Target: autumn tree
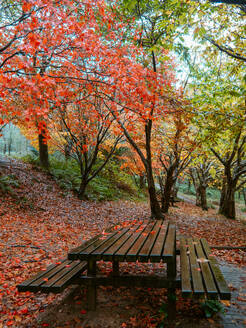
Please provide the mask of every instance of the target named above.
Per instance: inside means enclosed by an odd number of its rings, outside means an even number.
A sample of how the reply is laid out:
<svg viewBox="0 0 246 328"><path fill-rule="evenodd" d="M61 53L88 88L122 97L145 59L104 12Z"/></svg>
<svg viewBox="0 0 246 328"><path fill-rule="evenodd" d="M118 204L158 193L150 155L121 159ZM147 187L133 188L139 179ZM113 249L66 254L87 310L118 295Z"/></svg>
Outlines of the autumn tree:
<svg viewBox="0 0 246 328"><path fill-rule="evenodd" d="M176 182L181 173L186 169L190 162L192 154L196 146L196 142L195 138L196 134L196 130L191 125L191 116L188 110L188 104L180 99L179 106L175 112L170 114L168 118L163 120L160 120L158 125L154 132L154 136L156 144L155 147L155 151L158 155L156 159L159 164L159 169L158 180L160 185L162 210L164 213L168 212L171 197L174 195L174 190Z"/></svg>
<svg viewBox="0 0 246 328"><path fill-rule="evenodd" d="M88 185L106 165L114 153L117 145L122 138L114 125L114 121L105 110L102 99L96 96L89 95L85 89L78 94L76 101L65 104L61 107L58 107L53 113L56 117L56 121L52 120L49 124L53 129L53 136L55 131L56 132L54 141L61 150L67 149L61 146L69 144L70 150L68 155L72 158L75 159L79 166L81 175L81 181L78 193L80 199L84 199L86 196L85 192Z"/></svg>
<svg viewBox="0 0 246 328"><path fill-rule="evenodd" d="M219 212L227 217L232 219L236 217L235 204L235 192L241 189L246 182L246 154L245 150L246 144L246 130L242 125L234 136L230 145L223 149L223 152L216 147L211 149L211 150L215 156L224 167L224 172L222 186ZM239 179L242 178L242 181Z"/></svg>
<svg viewBox="0 0 246 328"><path fill-rule="evenodd" d="M214 180L216 172L216 167L215 169L214 163L210 156L209 156L204 153L199 153L199 152L195 154L193 155L195 155L191 164L187 171L187 174L192 180L196 195L196 206L200 207L204 210L208 210L207 199L207 195L206 191L210 183Z"/></svg>

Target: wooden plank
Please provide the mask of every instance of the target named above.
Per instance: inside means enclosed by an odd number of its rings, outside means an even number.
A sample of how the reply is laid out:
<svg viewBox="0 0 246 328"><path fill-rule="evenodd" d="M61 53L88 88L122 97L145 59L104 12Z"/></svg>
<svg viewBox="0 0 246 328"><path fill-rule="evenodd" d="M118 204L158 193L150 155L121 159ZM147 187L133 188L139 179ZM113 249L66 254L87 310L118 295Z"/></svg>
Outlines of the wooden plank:
<svg viewBox="0 0 246 328"><path fill-rule="evenodd" d="M140 227L142 225L138 225L134 228L131 228L123 235L109 248L107 250L103 255L102 258L104 260L108 259L107 260L111 261L114 259L114 255L128 240Z"/></svg>
<svg viewBox="0 0 246 328"><path fill-rule="evenodd" d="M129 228L125 228L121 230L120 233L116 233L112 238L110 238L104 243L94 251L90 253L90 258L94 259L95 260L101 260L103 255L107 250L109 248L115 243L123 236L129 231ZM104 259L107 260L107 258Z"/></svg>
<svg viewBox="0 0 246 328"><path fill-rule="evenodd" d="M100 238L102 237L102 234L99 234L94 237L84 242L79 246L69 251L68 255L68 259L73 260L77 260L78 258L78 254L84 250L86 248L91 245ZM106 233L110 233L114 231L115 230L115 226L114 226L105 230Z"/></svg>
<svg viewBox="0 0 246 328"><path fill-rule="evenodd" d="M70 263L71 264L64 267L52 277L47 281L43 281L41 285L39 286L45 289L46 288L51 290L51 287L56 284L59 280L64 278L64 281L66 281L66 276L72 271L79 266L81 262L79 261L74 261Z"/></svg>
<svg viewBox="0 0 246 328"><path fill-rule="evenodd" d="M167 236L165 242L165 244L162 256L164 258L173 257L175 253L175 247L176 247L175 243L176 233L176 229L175 225L171 224L169 224L168 229Z"/></svg>
<svg viewBox="0 0 246 328"><path fill-rule="evenodd" d="M84 249L79 253L78 254L78 258L81 260L86 260L88 259L88 255L95 251L98 248L109 241L112 238L119 233L117 232L119 231L114 231L116 232L110 233L104 240L102 234L101 237Z"/></svg>
<svg viewBox="0 0 246 328"><path fill-rule="evenodd" d="M218 298L218 291L214 282L213 276L212 274L208 263L209 261L203 251L201 244L199 240L195 238L194 240L195 244L195 247L197 255L197 261L200 265L201 270L207 294L207 297L210 298L214 299Z"/></svg>
<svg viewBox="0 0 246 328"><path fill-rule="evenodd" d="M187 238L189 239L186 239L187 251L187 255L189 255L190 264L192 279L193 291L194 295L199 297L205 295L205 292L203 284L200 266L198 262L197 261L194 244L192 239L191 238Z"/></svg>
<svg viewBox="0 0 246 328"><path fill-rule="evenodd" d="M160 223L157 221L152 229L149 234L147 239L138 256L139 261L142 262L148 262L150 253L158 236L160 229Z"/></svg>
<svg viewBox="0 0 246 328"><path fill-rule="evenodd" d="M181 238L180 241L180 261L181 277L181 281L182 295L186 296L190 296L192 294L191 279L191 275L189 259L187 252L186 242L184 238Z"/></svg>
<svg viewBox="0 0 246 328"><path fill-rule="evenodd" d="M114 255L114 259L120 261L121 261L125 260L125 256L129 249L136 243L142 232L144 232L147 226L147 225L142 224L136 230L132 232L131 236L127 240L117 251Z"/></svg>
<svg viewBox="0 0 246 328"><path fill-rule="evenodd" d="M230 289L229 289L222 273L219 267L216 259L212 256L210 256L211 251L209 247L206 239L202 238L201 241L202 246L205 254L206 256L209 260L209 265L213 275L215 283L219 291L220 295L220 299L225 300L230 300L231 296L231 294Z"/></svg>
<svg viewBox="0 0 246 328"><path fill-rule="evenodd" d="M33 282L29 285L30 291L37 291L41 284L42 285L46 281L50 279L54 276L58 274L59 272L63 270L63 268L72 263L72 261L68 260L59 265L54 267L52 270L45 274L45 276L41 277Z"/></svg>
<svg viewBox="0 0 246 328"><path fill-rule="evenodd" d="M52 271L56 266L57 268L57 264L53 264L49 266L48 266L46 270L44 271L39 272L35 275L29 279L27 280L26 280L17 286L19 292L20 291L27 291L28 289L26 287L33 283L35 281L39 279L41 279L45 277L45 275ZM66 259L64 259L60 262L63 263L69 261Z"/></svg>
<svg viewBox="0 0 246 328"><path fill-rule="evenodd" d="M128 251L126 255L126 261L136 261L138 258L138 254L149 236L149 232L153 230L153 226L154 228L156 221L155 223L151 222L145 227L144 232L142 232L137 240L134 244Z"/></svg>
<svg viewBox="0 0 246 328"><path fill-rule="evenodd" d="M118 287L123 286L127 286L131 288L135 287L156 288L181 288L180 280L176 280L170 281L162 277L164 276L150 275L121 275L117 277L113 276L104 277L106 276L100 276L92 277L82 276L78 279L78 283L88 286L92 280L94 285L101 286L116 286Z"/></svg>
<svg viewBox="0 0 246 328"><path fill-rule="evenodd" d="M159 221L160 226L160 230L154 245L151 251L150 256L150 261L153 262L160 262L164 244L166 239L168 229L168 225L166 226L162 220L161 224Z"/></svg>
<svg viewBox="0 0 246 328"><path fill-rule="evenodd" d="M87 262L80 262L77 266L68 272L64 277L59 280L51 287L53 291L51 292L55 293L59 293L63 291L67 286L73 283L73 280L80 276L83 271L85 271L85 270L87 266ZM50 290L48 287L47 292L51 291ZM41 290L42 292L43 286L40 287L42 288Z"/></svg>

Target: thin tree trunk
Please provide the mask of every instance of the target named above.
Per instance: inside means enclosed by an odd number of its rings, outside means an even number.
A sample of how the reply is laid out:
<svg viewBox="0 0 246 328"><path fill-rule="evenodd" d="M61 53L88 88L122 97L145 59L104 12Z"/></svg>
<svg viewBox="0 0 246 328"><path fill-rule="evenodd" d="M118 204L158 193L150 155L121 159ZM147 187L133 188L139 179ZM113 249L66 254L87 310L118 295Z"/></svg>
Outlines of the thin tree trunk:
<svg viewBox="0 0 246 328"><path fill-rule="evenodd" d="M88 183L82 178L80 185L80 186L78 194L79 199L84 200L88 199L87 198L85 194L86 188Z"/></svg>
<svg viewBox="0 0 246 328"><path fill-rule="evenodd" d="M220 200L219 213L221 213L221 209L223 206L225 199L226 193L226 189L227 185L226 182L226 178L224 175L222 183L222 187L221 191Z"/></svg>
<svg viewBox="0 0 246 328"><path fill-rule="evenodd" d="M201 207L201 194L200 187L196 187L198 188L195 188L196 196L196 206Z"/></svg>
<svg viewBox="0 0 246 328"><path fill-rule="evenodd" d="M49 162L48 151L48 147L47 143L44 142L44 134L43 136L44 130L42 134L41 132L39 135L39 157L41 166L47 169L49 168Z"/></svg>
<svg viewBox="0 0 246 328"><path fill-rule="evenodd" d="M244 201L245 207L246 205L246 188L243 188L242 190Z"/></svg>
<svg viewBox="0 0 246 328"><path fill-rule="evenodd" d="M202 209L207 211L208 209L207 202L206 191L206 187L204 186L200 186L200 193L201 205Z"/></svg>
<svg viewBox="0 0 246 328"><path fill-rule="evenodd" d="M142 191L143 190L145 185L144 180L144 175L140 175L139 178L139 187Z"/></svg>

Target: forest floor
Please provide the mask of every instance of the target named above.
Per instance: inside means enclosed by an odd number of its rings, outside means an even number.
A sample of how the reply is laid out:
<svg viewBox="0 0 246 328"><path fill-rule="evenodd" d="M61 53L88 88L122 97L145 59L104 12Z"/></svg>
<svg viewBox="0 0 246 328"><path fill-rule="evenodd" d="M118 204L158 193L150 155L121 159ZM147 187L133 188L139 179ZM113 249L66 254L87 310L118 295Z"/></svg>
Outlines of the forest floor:
<svg viewBox="0 0 246 328"><path fill-rule="evenodd" d="M155 327L163 321L163 314L159 311L166 299L166 290L115 288L99 288L98 295L98 306L96 312L87 312L85 308L85 292L75 287L70 287L61 294L57 295L49 295L17 292L16 285L47 266L65 257L69 249L74 248L113 224L119 224L129 220L140 220L149 218L150 213L147 202L134 203L129 201L99 202L80 201L71 193L65 193L56 184L51 177L27 164L20 164L19 169L6 169L7 174L14 173L20 182L20 187L14 189L14 195L0 195L0 328L11 327L67 327L87 328ZM176 207L172 207L166 219L176 223L179 235L191 235L199 238L205 237L211 245L220 245L241 246L246 244L246 226L243 222L236 220L229 220L217 214L213 208L206 212L187 202L179 202ZM230 284L232 291L237 291L236 298L231 301L231 306L236 306L241 312L245 314L246 296L245 288L240 285L246 282L246 276L242 277L241 272L245 272L246 254L243 250L215 250L214 253L226 268L236 268L238 275L237 286ZM178 294L178 313L174 327L226 327L225 323L218 317L207 319L203 317L201 309L196 303L181 299ZM149 264L139 264L137 268L123 263L124 269L143 272L149 270ZM242 326L230 326L233 327L243 327L246 322L241 316ZM228 301L225 305L227 312L230 308ZM165 318L162 327L168 327ZM105 263L104 270L109 271L109 267Z"/></svg>

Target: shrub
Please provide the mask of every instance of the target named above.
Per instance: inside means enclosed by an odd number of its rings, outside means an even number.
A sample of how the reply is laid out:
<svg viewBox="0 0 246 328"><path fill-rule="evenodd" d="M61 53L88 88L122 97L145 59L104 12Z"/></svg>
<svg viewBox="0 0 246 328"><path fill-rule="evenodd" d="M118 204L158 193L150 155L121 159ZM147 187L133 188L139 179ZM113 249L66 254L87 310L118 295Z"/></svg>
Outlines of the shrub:
<svg viewBox="0 0 246 328"><path fill-rule="evenodd" d="M19 187L19 183L15 175L3 175L5 176L0 176L0 187L1 191L5 193L10 192L8 193L13 193L13 191L12 187Z"/></svg>

